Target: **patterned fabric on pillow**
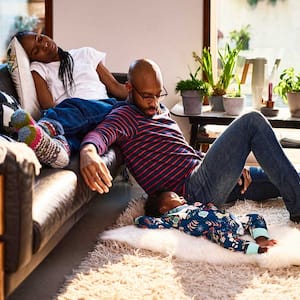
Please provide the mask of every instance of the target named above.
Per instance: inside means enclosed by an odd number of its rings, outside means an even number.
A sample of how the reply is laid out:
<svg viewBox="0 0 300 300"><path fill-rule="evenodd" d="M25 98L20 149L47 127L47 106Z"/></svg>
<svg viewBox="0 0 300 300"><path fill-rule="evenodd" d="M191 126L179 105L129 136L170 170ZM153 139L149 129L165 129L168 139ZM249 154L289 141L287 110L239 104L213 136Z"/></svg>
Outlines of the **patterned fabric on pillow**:
<svg viewBox="0 0 300 300"><path fill-rule="evenodd" d="M0 135L0 143L1 141L8 142L16 142L16 140L7 135L1 134Z"/></svg>
<svg viewBox="0 0 300 300"><path fill-rule="evenodd" d="M8 47L7 53L8 65L8 69L10 73L18 94L22 108L28 112L37 120L41 117L40 107L37 98L35 86L32 75L30 69L30 62L27 55L25 51L15 36L10 43Z"/></svg>
<svg viewBox="0 0 300 300"><path fill-rule="evenodd" d="M3 133L8 134L12 136L14 133L14 131L10 124L11 115L13 114L15 110L21 108L21 107L15 98L5 93L0 91L0 133Z"/></svg>

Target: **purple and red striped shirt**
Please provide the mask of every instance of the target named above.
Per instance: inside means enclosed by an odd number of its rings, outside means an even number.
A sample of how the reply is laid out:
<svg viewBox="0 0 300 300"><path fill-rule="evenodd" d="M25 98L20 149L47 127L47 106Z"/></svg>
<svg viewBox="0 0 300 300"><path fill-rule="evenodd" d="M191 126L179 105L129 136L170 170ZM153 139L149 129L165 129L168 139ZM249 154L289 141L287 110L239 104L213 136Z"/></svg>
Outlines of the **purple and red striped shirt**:
<svg viewBox="0 0 300 300"><path fill-rule="evenodd" d="M190 175L192 171L201 161L201 154L190 146L184 138L179 127L170 117L168 109L161 105L162 113L156 115L152 117L146 116L134 105L128 103L117 108L113 109L97 127L86 135L81 145L89 143L93 144L97 147L99 155L103 154L107 151L108 147L114 143L120 147L128 169L138 183L146 193L151 194L159 189L164 188L171 190L181 195L185 193L185 179Z"/></svg>

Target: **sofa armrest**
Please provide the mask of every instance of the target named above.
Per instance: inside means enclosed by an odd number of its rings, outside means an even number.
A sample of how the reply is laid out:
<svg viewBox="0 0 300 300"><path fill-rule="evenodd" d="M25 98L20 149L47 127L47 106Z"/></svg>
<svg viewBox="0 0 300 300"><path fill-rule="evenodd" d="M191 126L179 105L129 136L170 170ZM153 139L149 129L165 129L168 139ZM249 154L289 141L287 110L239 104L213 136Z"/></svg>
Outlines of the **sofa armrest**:
<svg viewBox="0 0 300 300"><path fill-rule="evenodd" d="M4 234L3 238L5 247L5 263L4 268L6 272L13 272L21 266L26 264L31 258L32 252L32 234L33 230L32 213L33 186L35 177L36 159L34 153L29 151L29 147L22 143L7 142L1 141L0 146L0 173L3 177L3 186L4 202L3 206L4 216Z"/></svg>
<svg viewBox="0 0 300 300"><path fill-rule="evenodd" d="M113 72L112 74L116 79L119 82L123 84L125 84L127 80L127 73Z"/></svg>
<svg viewBox="0 0 300 300"><path fill-rule="evenodd" d="M4 243L2 239L3 238L4 230L4 218L3 205L4 201L3 196L4 194L3 189L3 175L0 175L0 300L3 300L4 298Z"/></svg>

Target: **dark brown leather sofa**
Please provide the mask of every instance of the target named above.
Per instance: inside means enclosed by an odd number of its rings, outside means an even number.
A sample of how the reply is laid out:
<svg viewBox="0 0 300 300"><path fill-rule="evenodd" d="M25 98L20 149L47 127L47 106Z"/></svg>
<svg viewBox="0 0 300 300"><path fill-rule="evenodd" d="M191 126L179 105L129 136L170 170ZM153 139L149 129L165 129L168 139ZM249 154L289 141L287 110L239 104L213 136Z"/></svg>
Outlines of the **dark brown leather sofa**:
<svg viewBox="0 0 300 300"><path fill-rule="evenodd" d="M0 141L0 176L3 180L3 202L2 215L4 232L0 241L4 246L4 260L3 264L4 274L3 293L6 297L14 291L17 287L45 258L49 253L84 214L87 210L91 200L97 201L103 196L89 190L83 181L79 171L79 155L74 155L71 159L70 165L64 169L54 169L43 167L39 176L35 176L33 164L29 158L18 159L10 143L5 143ZM117 147L111 147L103 157L113 177L118 175L123 166L122 157ZM5 65L0 65L0 90L12 95L17 99L17 94ZM126 81L126 74L119 73L113 75L121 82ZM112 214L111 223L115 221L116 212L107 212ZM120 206L114 209L120 211ZM101 226L101 218L98 225ZM27 147L23 143L21 146Z"/></svg>

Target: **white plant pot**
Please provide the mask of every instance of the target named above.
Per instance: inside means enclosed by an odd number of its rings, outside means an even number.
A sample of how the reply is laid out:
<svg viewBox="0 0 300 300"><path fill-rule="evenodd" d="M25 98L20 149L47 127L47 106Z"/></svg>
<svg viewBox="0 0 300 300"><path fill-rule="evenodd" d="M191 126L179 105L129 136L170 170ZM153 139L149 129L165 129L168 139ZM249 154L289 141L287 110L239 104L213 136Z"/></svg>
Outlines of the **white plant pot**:
<svg viewBox="0 0 300 300"><path fill-rule="evenodd" d="M292 117L300 117L300 92L290 92L288 93L287 94L287 98L290 111Z"/></svg>
<svg viewBox="0 0 300 300"><path fill-rule="evenodd" d="M238 97L233 97L228 95L224 95L223 98L223 103L226 114L236 116L234 115L239 115L243 112L244 106L244 96Z"/></svg>
<svg viewBox="0 0 300 300"><path fill-rule="evenodd" d="M201 92L194 90L188 90L186 91L182 91L181 93L184 111L185 114L188 115L194 115L201 114L202 110L202 108L203 96Z"/></svg>

